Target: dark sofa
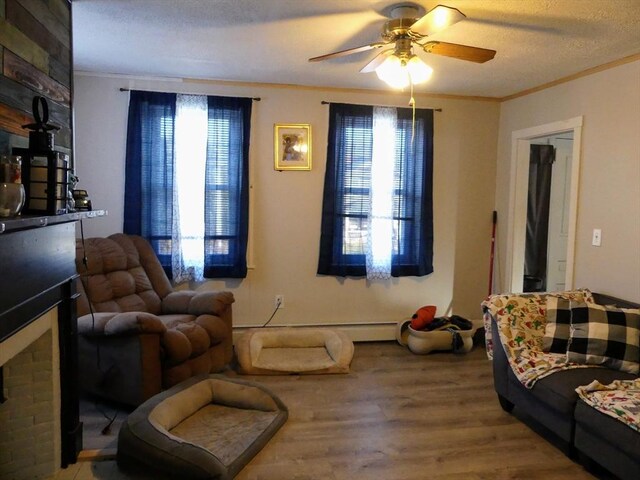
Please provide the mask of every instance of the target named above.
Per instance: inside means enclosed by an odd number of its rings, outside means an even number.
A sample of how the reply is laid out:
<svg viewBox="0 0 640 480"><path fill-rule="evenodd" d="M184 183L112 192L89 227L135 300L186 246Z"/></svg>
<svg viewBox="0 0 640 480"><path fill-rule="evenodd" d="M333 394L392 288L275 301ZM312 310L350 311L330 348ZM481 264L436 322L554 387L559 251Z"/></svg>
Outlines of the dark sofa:
<svg viewBox="0 0 640 480"><path fill-rule="evenodd" d="M618 420L596 410L581 400L575 390L579 386L588 384L594 380L607 384L615 380L630 380L638 377L631 374L606 368L592 367L559 371L538 380L531 389L525 387L514 374L501 343L495 319L492 318L493 362L494 385L501 407L509 413L514 407L520 409L556 435L564 445L566 453L586 461L596 462L620 478L626 480L640 480L640 433L634 430ZM600 294L594 294L595 301L600 304L612 304L626 308L639 308L640 305Z"/></svg>

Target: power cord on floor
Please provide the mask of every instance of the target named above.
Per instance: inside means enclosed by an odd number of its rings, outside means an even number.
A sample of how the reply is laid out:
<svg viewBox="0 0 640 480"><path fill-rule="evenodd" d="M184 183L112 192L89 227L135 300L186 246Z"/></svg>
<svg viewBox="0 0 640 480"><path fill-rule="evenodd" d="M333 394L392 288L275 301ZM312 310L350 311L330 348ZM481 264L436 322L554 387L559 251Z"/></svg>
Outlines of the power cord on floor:
<svg viewBox="0 0 640 480"><path fill-rule="evenodd" d="M274 317L278 311L282 302L281 303L281 299L278 298L275 309L270 317L260 328L263 328L267 326L271 321Z"/></svg>
<svg viewBox="0 0 640 480"><path fill-rule="evenodd" d="M98 341L96 344L96 365L102 376L99 385L103 385L107 383L113 374L116 367L113 364L107 371L103 371L101 363L100 345ZM119 412L116 411L113 417L109 417L98 405L98 401L94 401L94 406L105 418L108 422L106 426L101 430L101 435L109 435L111 427ZM85 277L89 271L84 232L82 219L80 219L80 232L82 248L82 263L85 269ZM92 320L92 331L95 331L95 316L89 295L89 286L87 281L84 287L87 298L87 302Z"/></svg>
<svg viewBox="0 0 640 480"><path fill-rule="evenodd" d="M111 418L104 410L100 408L98 401L94 401L94 405L97 411L101 413L108 422L106 426L101 430L101 435L109 435L111 432L111 426L115 421L118 415L118 410L115 411Z"/></svg>

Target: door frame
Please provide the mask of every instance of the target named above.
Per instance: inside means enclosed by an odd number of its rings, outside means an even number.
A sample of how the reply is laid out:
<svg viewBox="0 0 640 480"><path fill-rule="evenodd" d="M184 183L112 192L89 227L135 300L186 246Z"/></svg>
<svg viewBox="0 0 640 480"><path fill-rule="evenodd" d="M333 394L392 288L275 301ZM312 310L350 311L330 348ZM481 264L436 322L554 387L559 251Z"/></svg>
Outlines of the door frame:
<svg viewBox="0 0 640 480"><path fill-rule="evenodd" d="M526 236L527 200L528 190L529 162L531 139L572 131L573 135L572 163L570 172L571 180L569 199L568 233L567 244L567 260L565 276L565 289L573 289L576 229L579 187L581 136L582 132L583 116L568 119L519 130L512 132L512 144L510 168L510 182L507 245L506 285L509 292L522 292L523 288L524 265Z"/></svg>

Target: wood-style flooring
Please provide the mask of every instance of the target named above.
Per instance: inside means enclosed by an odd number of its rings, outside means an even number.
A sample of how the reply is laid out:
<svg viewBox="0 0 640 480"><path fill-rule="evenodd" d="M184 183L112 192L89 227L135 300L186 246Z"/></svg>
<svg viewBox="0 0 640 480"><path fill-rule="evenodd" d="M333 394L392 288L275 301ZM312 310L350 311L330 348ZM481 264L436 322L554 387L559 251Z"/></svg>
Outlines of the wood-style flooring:
<svg viewBox="0 0 640 480"><path fill-rule="evenodd" d="M493 388L491 364L480 346L464 356L447 352L418 356L394 342L356 343L351 373L346 375L290 376L246 376L270 387L289 408L289 420L268 444L237 476L237 480L372 480L440 480L459 479L472 480L531 479L557 480L608 479L606 472L590 473L567 457L534 427L503 411L498 404ZM154 478L128 475L119 471L114 460L80 462L58 474L55 480Z"/></svg>

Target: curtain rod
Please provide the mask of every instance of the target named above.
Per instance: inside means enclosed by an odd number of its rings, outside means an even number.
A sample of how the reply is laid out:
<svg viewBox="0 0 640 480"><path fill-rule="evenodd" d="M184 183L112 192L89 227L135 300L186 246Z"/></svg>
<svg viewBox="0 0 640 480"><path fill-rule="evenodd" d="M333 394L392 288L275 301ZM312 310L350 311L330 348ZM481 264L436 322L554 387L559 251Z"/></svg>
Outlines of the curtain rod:
<svg viewBox="0 0 640 480"><path fill-rule="evenodd" d="M332 102L322 100L321 103L323 105L328 105L332 103ZM436 112L442 112L442 108L431 108Z"/></svg>
<svg viewBox="0 0 640 480"><path fill-rule="evenodd" d="M122 92L128 92L132 90L128 88L124 88L122 87L118 90ZM257 101L261 101L261 97L251 97L251 100ZM145 90L139 90L142 91L147 91Z"/></svg>

